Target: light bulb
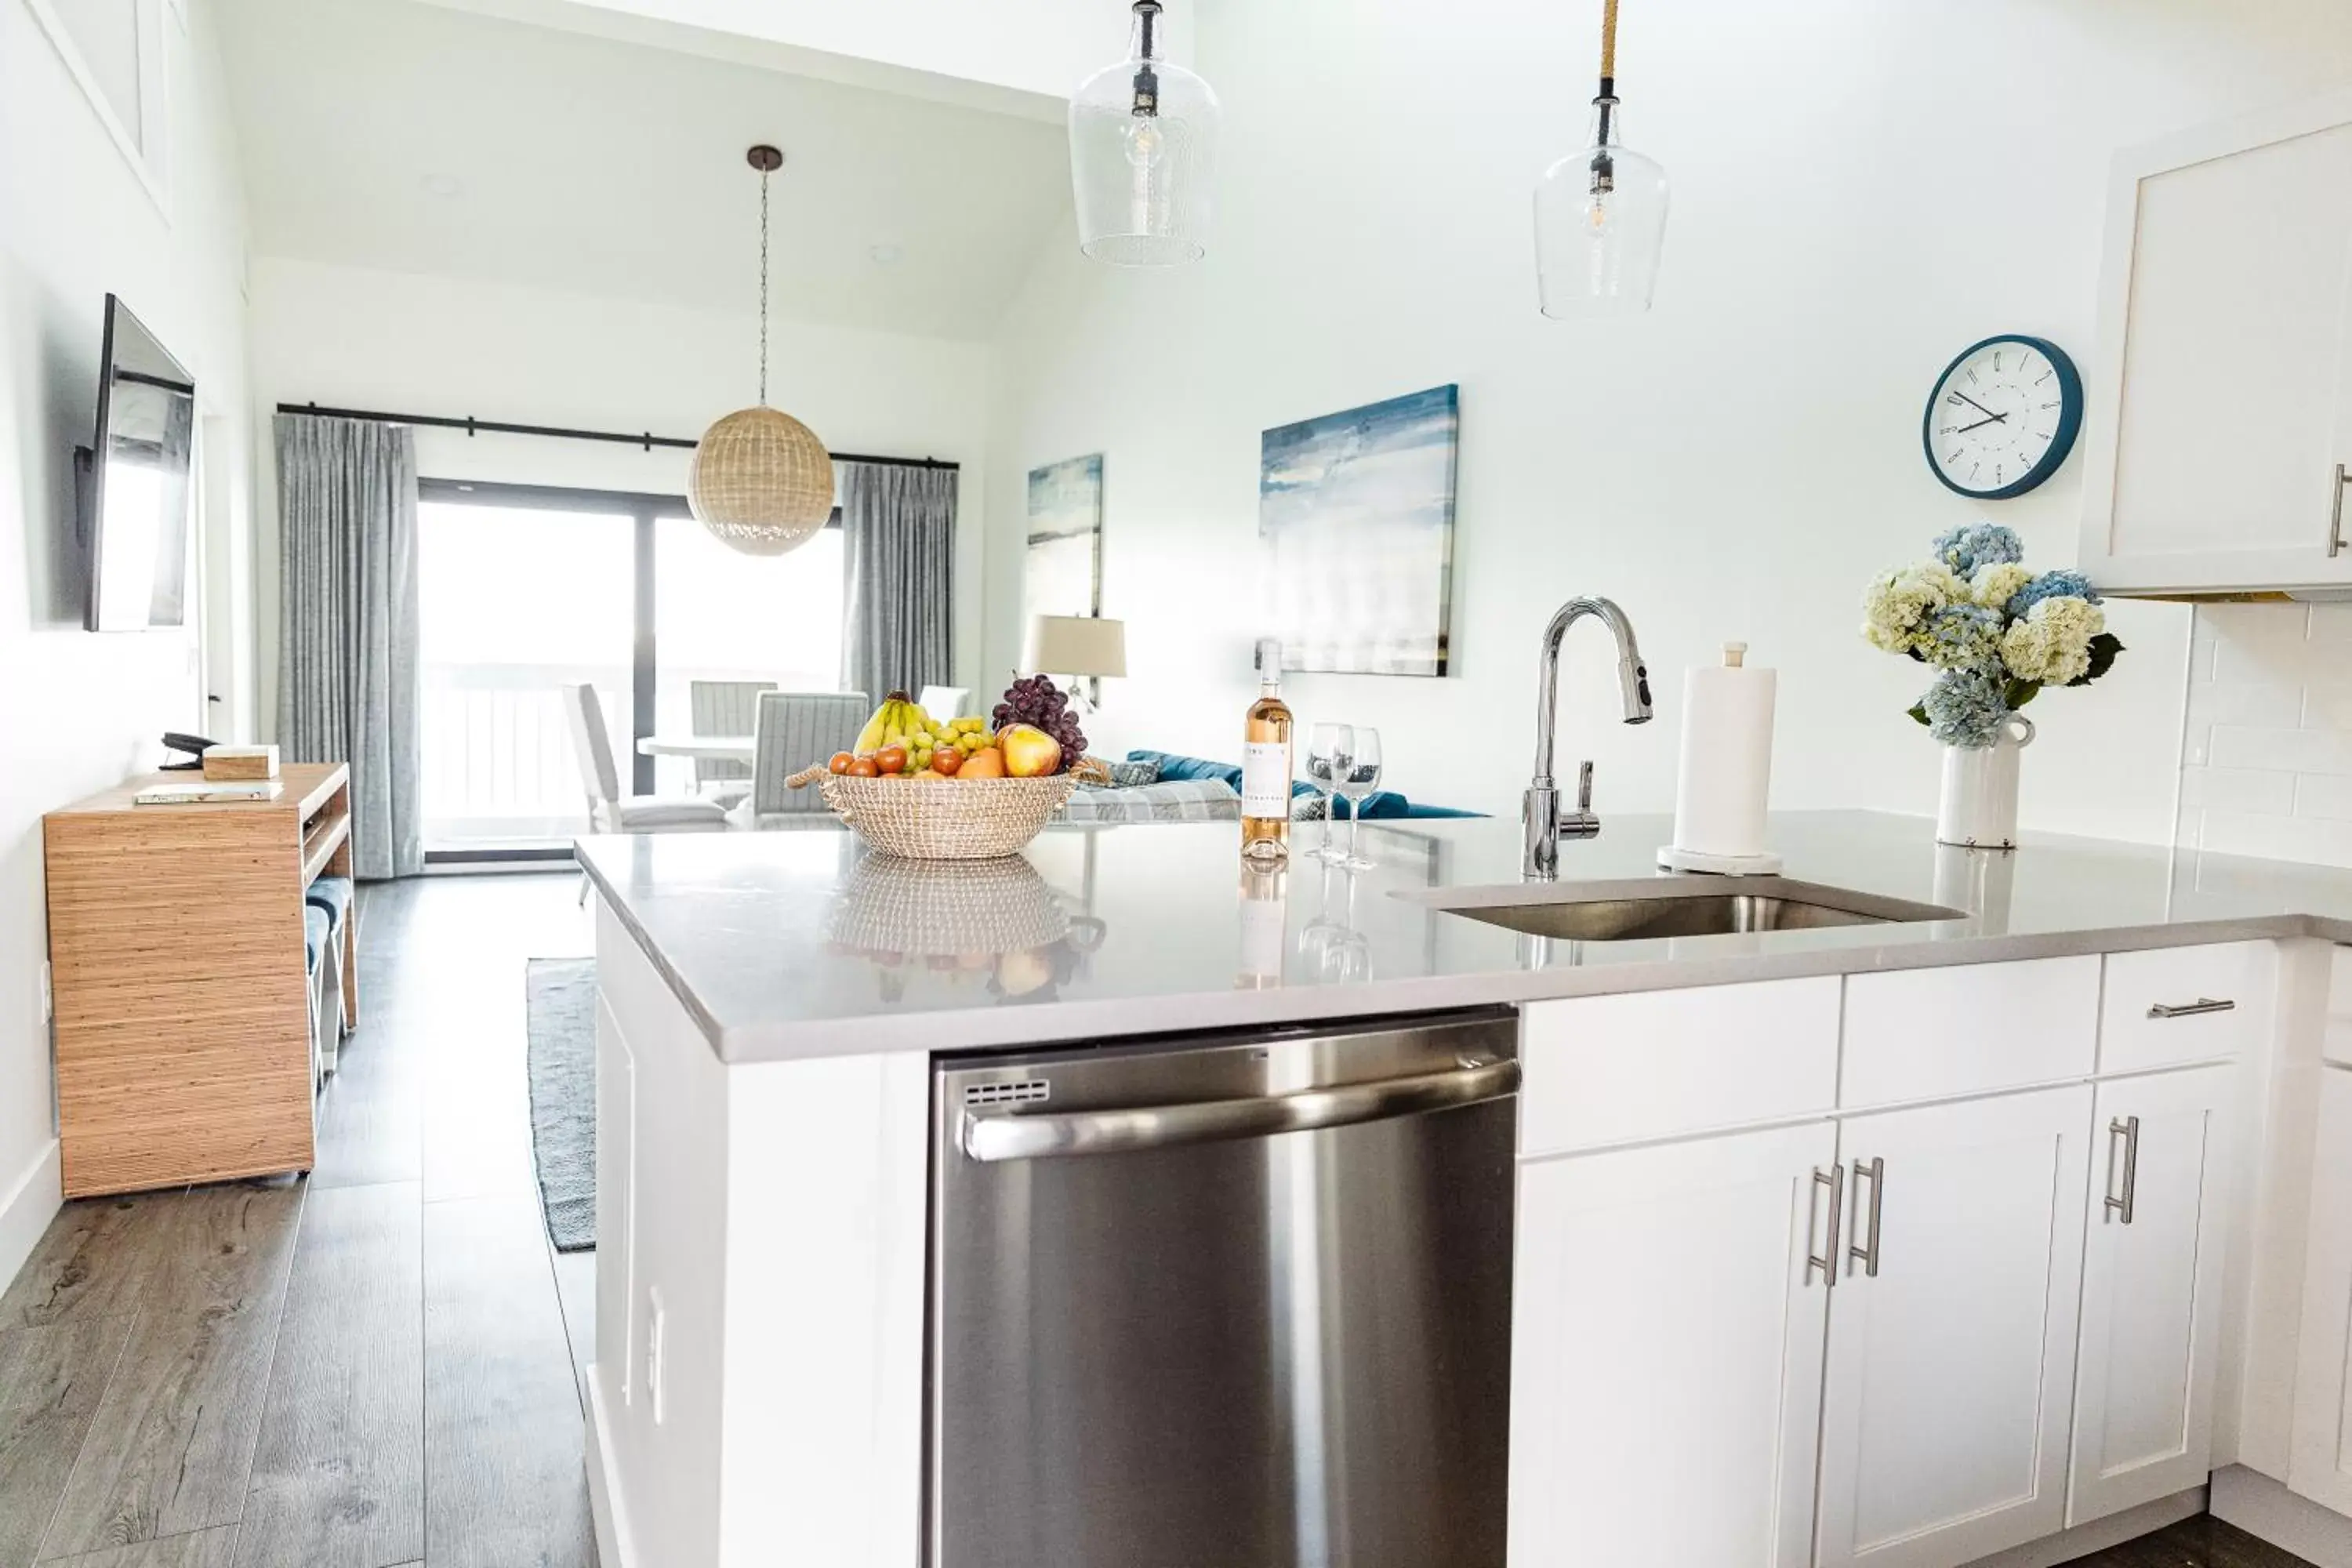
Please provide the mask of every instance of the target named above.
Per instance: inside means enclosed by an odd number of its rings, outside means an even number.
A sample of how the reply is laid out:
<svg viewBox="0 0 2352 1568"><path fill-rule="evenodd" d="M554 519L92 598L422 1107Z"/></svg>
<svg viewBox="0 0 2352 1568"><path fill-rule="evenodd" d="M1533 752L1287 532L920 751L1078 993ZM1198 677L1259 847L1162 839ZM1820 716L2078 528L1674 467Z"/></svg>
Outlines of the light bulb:
<svg viewBox="0 0 2352 1568"><path fill-rule="evenodd" d="M1166 137L1154 116L1138 116L1133 119L1125 134L1125 152L1129 163L1138 170L1150 170L1157 167L1165 155Z"/></svg>
<svg viewBox="0 0 2352 1568"><path fill-rule="evenodd" d="M1587 211L1587 219L1592 237L1597 240L1605 237L1611 220L1610 204L1602 193L1595 192L1591 198Z"/></svg>

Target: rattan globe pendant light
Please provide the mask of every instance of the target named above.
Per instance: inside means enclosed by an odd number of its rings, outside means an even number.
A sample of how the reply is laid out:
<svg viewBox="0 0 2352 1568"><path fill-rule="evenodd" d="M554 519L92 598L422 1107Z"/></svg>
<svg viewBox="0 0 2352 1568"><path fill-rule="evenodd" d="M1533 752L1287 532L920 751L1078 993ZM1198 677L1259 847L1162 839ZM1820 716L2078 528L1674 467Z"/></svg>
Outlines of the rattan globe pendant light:
<svg viewBox="0 0 2352 1568"><path fill-rule="evenodd" d="M761 176L759 403L719 418L699 438L691 460L687 491L692 514L724 543L749 555L778 555L794 549L824 528L833 510L835 489L831 458L822 442L804 423L767 405L770 207L769 179L784 160L778 148L763 144L750 148L746 159Z"/></svg>

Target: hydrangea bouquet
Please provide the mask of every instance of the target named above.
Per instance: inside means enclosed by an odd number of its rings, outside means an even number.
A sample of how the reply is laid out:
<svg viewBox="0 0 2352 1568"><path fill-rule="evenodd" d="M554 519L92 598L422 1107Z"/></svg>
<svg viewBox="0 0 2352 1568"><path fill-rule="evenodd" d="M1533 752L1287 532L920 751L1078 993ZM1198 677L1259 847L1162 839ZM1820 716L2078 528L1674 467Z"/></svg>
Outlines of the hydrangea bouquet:
<svg viewBox="0 0 2352 1568"><path fill-rule="evenodd" d="M1966 750L1995 745L2006 720L2050 685L2082 687L2105 674L2125 647L2106 627L2099 595L2079 572L2055 571L2036 574L2020 563L2023 552L2017 534L2004 526L1979 523L1950 530L1935 540L1929 562L1882 574L1864 595L1864 637L1875 647L1932 666L1939 672L1925 696L1908 712L1941 742Z"/></svg>

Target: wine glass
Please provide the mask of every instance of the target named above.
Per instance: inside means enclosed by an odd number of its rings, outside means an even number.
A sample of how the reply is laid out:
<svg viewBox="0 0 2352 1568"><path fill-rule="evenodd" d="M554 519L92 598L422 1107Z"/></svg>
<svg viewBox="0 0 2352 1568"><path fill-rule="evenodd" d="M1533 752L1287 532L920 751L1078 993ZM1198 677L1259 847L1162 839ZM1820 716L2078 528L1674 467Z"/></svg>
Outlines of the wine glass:
<svg viewBox="0 0 2352 1568"><path fill-rule="evenodd" d="M1334 759L1334 776L1336 790L1350 803L1350 832L1347 854L1337 863L1351 870L1372 868L1378 863L1363 858L1359 851L1361 803L1375 791L1381 774L1381 750L1378 730L1359 726L1353 728L1349 751Z"/></svg>
<svg viewBox="0 0 2352 1568"><path fill-rule="evenodd" d="M1311 728L1307 763L1307 779L1322 798L1324 826L1318 847L1308 852L1313 858L1334 862L1341 858L1334 844L1331 826L1336 782L1335 760L1351 750L1353 731L1349 725L1331 722L1318 722Z"/></svg>

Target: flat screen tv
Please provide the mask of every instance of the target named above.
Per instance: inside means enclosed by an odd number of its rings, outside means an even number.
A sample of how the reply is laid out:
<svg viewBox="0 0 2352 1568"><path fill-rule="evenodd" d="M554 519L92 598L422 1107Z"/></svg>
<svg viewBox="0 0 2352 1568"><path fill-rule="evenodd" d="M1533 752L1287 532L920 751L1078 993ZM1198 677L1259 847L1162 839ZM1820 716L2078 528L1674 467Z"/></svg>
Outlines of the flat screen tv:
<svg viewBox="0 0 2352 1568"><path fill-rule="evenodd" d="M95 442L89 457L82 500L89 523L90 563L86 624L93 631L140 630L182 626L188 622L192 557L192 471L195 401L192 376L117 297L107 295Z"/></svg>

